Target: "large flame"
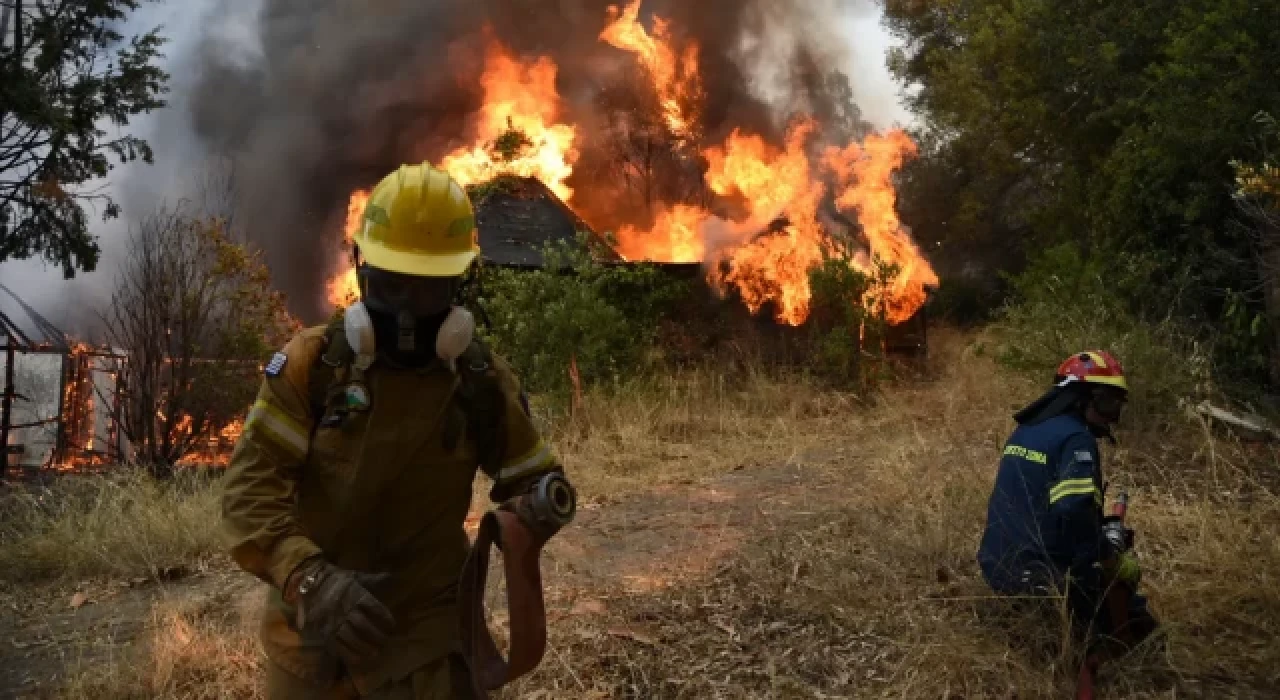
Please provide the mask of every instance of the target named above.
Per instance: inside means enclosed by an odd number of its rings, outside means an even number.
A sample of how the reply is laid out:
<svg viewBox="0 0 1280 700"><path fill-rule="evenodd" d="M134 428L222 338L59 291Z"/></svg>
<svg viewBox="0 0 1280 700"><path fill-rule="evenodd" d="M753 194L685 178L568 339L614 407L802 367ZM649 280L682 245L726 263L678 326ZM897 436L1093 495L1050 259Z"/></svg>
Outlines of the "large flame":
<svg viewBox="0 0 1280 700"><path fill-rule="evenodd" d="M350 256L350 252L354 237L360 226L366 204L371 192L364 190L358 190L350 195L344 227L344 250L348 251L344 257L346 263L341 271L327 283L327 298L330 304L336 307L345 308L359 299L359 288L357 274Z"/></svg>
<svg viewBox="0 0 1280 700"><path fill-rule="evenodd" d="M899 267L898 273L885 297L886 317L890 322L898 323L909 319L926 300L926 288L939 285L938 277L900 222L896 210L896 193L892 181L893 172L900 168L905 158L916 155L916 146L903 131L893 130L883 134L870 134L862 144L850 144L844 149L830 148L823 157L824 164L838 179L840 189L836 201L837 207L843 212L855 211L872 258Z"/></svg>
<svg viewBox="0 0 1280 700"><path fill-rule="evenodd" d="M648 33L638 19L642 0L632 0L626 7L609 6L610 23L600 35L600 39L618 48L634 53L650 76L663 110L663 117L672 133L680 137L691 136L692 118L688 113L696 103L701 93L698 65L699 47L691 41L679 55L673 48L669 22L660 16L653 19L653 35Z"/></svg>
<svg viewBox="0 0 1280 700"><path fill-rule="evenodd" d="M556 87L557 65L547 56L530 62L520 62L495 40L491 40L487 50L481 84L484 91L484 103L476 118L475 145L458 149L444 157L440 165L464 186L490 181L501 173L538 178L563 200L570 201L573 191L564 183L572 173L577 156L574 146L576 129L559 122L560 100Z"/></svg>
<svg viewBox="0 0 1280 700"><path fill-rule="evenodd" d="M925 301L927 289L939 280L897 217L893 175L917 149L906 134L898 129L840 146L826 145L823 125L809 116L795 119L780 147L755 134L736 129L720 144L701 143L698 115L703 98L696 43L677 46L677 34L665 18L654 16L650 32L640 22L642 0L627 0L626 5L610 7L600 40L632 54L655 97L664 124L681 148L699 152L707 166L702 183L715 200L711 208L688 202L654 203L650 223L624 222L617 229L617 252L625 259L706 264L708 280L720 290L734 290L754 313L770 305L778 321L798 326L810 316L809 272L833 254L864 274L876 275L880 263L899 270L888 287L867 296L892 324L908 320ZM557 67L548 57L522 61L490 36L483 75L484 103L476 117L473 144L448 153L440 164L464 185L486 182L503 173L536 177L570 205L575 193L566 184L576 161L577 126L562 123L561 101L555 86ZM358 296L354 272L345 271L329 284L328 297L335 306L350 303ZM348 240L355 233L368 193L352 193L345 230ZM859 230L846 232L837 211ZM593 196L584 183L578 197Z"/></svg>
<svg viewBox="0 0 1280 700"><path fill-rule="evenodd" d="M836 242L822 224L819 213L829 182L834 185L836 208L859 222L868 250L849 260L862 273L873 274L875 262L896 266L900 272L880 302L889 323L905 322L926 301L925 287L938 284L937 277L898 220L892 176L916 147L902 130L869 136L864 143L829 148L818 163L811 163L807 148L819 125L804 117L791 127L783 150L771 148L760 136L734 131L724 145L702 151L709 165L704 182L717 195L740 203L738 215L728 221L698 207L680 204L659 209L649 230L624 224L618 231L618 253L631 260L710 263L709 280L723 290L731 285L754 313L772 301L778 321L798 326L808 318L810 301L809 272L828 256L841 253L847 247ZM615 46L633 52L646 69L672 132L681 137L691 132L685 108L698 93L696 45L678 61L667 21L655 16L652 36L639 23L640 0L633 0L624 8L610 7L610 23L600 38Z"/></svg>
<svg viewBox="0 0 1280 700"><path fill-rule="evenodd" d="M719 195L739 195L745 199L750 213L742 222L732 225L733 238L721 246L719 256L727 263L713 267L711 279L722 287L732 283L753 313L770 301L775 302L777 320L797 326L808 317L810 292L807 270L821 264L824 252L831 252L830 241L825 236L817 218L818 206L826 188L811 179L804 146L817 125L808 119L793 127L788 135L785 152L774 152L759 137L733 133L724 149L713 148L706 153L710 166L706 182ZM777 221L782 231L773 234L757 235Z"/></svg>

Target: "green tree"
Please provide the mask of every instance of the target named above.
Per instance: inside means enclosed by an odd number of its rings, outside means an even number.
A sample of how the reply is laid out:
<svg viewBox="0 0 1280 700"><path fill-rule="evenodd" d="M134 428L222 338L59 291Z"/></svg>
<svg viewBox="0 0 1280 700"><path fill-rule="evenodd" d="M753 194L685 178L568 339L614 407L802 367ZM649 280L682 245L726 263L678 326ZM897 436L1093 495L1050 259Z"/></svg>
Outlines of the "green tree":
<svg viewBox="0 0 1280 700"><path fill-rule="evenodd" d="M1224 320L1241 326L1240 336L1246 328L1250 337L1264 337L1268 340L1270 353L1268 370L1272 384L1280 386L1280 125L1273 115L1258 114L1256 121L1260 128L1256 157L1249 161L1232 161L1236 176L1236 200L1244 217L1243 228L1253 241L1260 265L1263 302L1265 316L1248 313L1246 306L1233 299Z"/></svg>
<svg viewBox="0 0 1280 700"><path fill-rule="evenodd" d="M155 65L163 40L155 30L126 40L116 27L145 0L0 0L0 261L40 256L62 268L65 277L95 269L100 250L89 230L85 205L100 205L104 218L119 216L119 206L102 192L83 188L84 184L107 175L114 162L151 161L153 152L143 139L127 134L108 133L105 126L125 127L133 116L161 107L168 75Z"/></svg>
<svg viewBox="0 0 1280 700"><path fill-rule="evenodd" d="M906 175L904 211L921 210L945 196L940 212L913 225L922 239L942 241L952 261L993 250L1018 263L1058 243L1072 242L1087 259L1112 260L1137 255L1154 263L1149 277L1131 293L1139 314L1169 312L1203 324L1220 317L1234 298L1255 309L1261 306L1259 271L1249 238L1230 223L1237 215L1231 161L1249 153L1255 113L1280 103L1280 4L1237 0L1190 0L1186 2L1066 0L886 0L887 22L906 47L891 58L892 71L912 90L911 105L922 117L925 155Z"/></svg>

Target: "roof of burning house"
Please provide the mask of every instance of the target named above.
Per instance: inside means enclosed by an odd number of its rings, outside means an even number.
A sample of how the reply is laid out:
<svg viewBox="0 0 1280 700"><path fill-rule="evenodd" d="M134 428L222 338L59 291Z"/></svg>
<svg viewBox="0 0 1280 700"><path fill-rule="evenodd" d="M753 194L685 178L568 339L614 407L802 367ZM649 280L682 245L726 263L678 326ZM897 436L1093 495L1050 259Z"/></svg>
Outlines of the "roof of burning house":
<svg viewBox="0 0 1280 700"><path fill-rule="evenodd" d="M482 255L485 263L505 267L534 268L543 266L542 249L550 243L575 243L579 231L595 238L596 233L545 185L535 178L503 176L487 183L469 188L475 207Z"/></svg>
<svg viewBox="0 0 1280 700"><path fill-rule="evenodd" d="M69 349L68 336L42 316L9 288L0 283L0 347L8 347L11 342L16 350L24 352L51 349L65 352Z"/></svg>

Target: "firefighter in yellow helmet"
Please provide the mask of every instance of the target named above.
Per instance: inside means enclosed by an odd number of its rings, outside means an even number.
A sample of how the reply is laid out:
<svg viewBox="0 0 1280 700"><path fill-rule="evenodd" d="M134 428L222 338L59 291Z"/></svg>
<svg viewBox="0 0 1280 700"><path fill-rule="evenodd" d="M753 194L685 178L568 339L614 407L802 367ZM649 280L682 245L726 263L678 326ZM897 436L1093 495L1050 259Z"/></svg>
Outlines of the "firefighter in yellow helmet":
<svg viewBox="0 0 1280 700"><path fill-rule="evenodd" d="M361 299L328 325L304 330L272 357L225 478L221 512L236 563L271 586L260 633L268 655L268 699L358 698L468 699L485 691L475 688L459 643L459 577L470 546L463 528L477 468L494 480L490 496L495 503L516 502L555 479L568 489L559 464L537 433L518 382L509 366L473 337L474 321L455 299L479 252L473 209L463 189L447 174L426 164L400 167L372 191L355 242Z"/></svg>

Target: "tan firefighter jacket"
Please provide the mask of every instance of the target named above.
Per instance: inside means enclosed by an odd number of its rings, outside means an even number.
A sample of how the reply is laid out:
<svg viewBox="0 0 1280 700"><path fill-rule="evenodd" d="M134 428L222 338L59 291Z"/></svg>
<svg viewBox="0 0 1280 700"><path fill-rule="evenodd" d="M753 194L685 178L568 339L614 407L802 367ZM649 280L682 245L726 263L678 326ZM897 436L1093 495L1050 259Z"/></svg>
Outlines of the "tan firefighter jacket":
<svg viewBox="0 0 1280 700"><path fill-rule="evenodd" d="M339 673L338 664L321 649L306 646L293 628L294 612L283 602L279 590L292 570L305 559L319 553L337 566L358 571L391 573L389 584L374 593L394 614L398 628L384 656L371 668L346 670L362 693L404 676L449 652L457 640L456 584L470 544L462 526L471 502L473 481L480 462L476 444L493 440L473 433L471 422L457 422L461 379L440 361L422 370L394 369L378 360L362 374L346 366L316 369L328 342L325 326L304 330L272 359L225 476L222 512L234 559L242 568L272 585L261 631L269 658L300 677L323 682ZM518 382L507 363L487 353L491 383L505 443L494 467L483 466L499 495L502 487L560 467L523 408ZM367 392L367 410L351 411L340 423L334 420L356 378ZM318 405L310 378L313 371L331 374L323 407ZM463 436L451 451L444 436L461 424Z"/></svg>

